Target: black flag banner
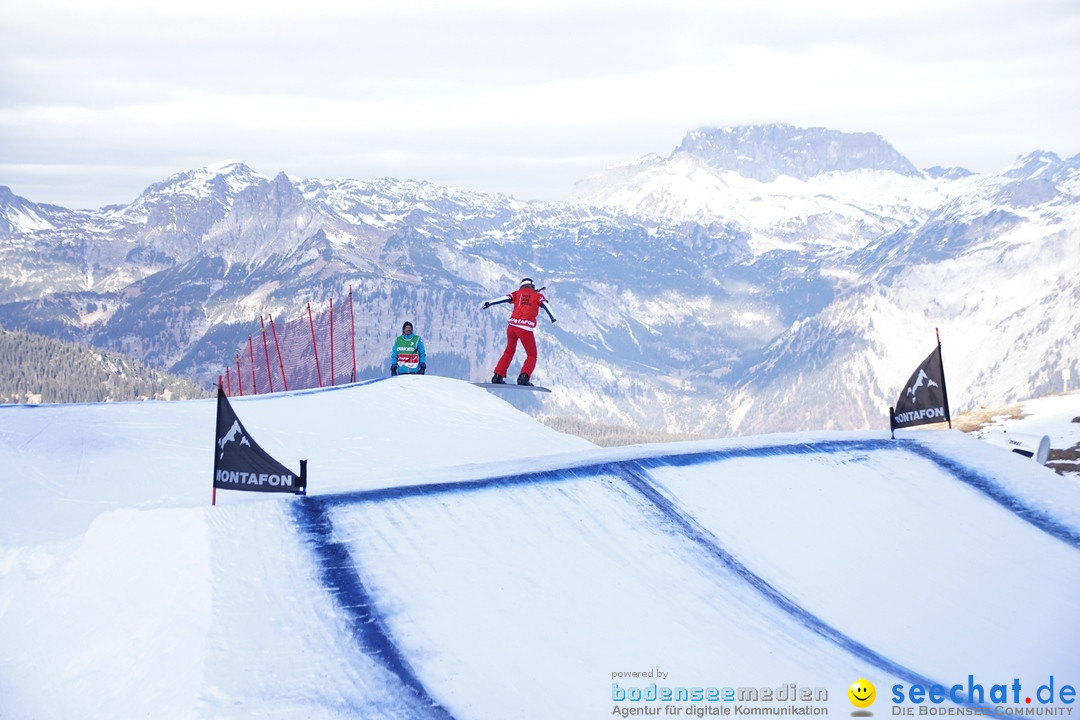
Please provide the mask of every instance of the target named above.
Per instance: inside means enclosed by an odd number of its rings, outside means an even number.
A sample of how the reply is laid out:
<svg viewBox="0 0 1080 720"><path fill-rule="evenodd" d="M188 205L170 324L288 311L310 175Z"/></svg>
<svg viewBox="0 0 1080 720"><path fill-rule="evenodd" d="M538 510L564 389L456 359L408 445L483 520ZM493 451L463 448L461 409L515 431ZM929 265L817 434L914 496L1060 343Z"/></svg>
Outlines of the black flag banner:
<svg viewBox="0 0 1080 720"><path fill-rule="evenodd" d="M891 428L895 429L942 422L951 422L947 398L941 354L941 345L939 341L937 346L931 353L918 367L909 379L898 399L895 408L890 408Z"/></svg>
<svg viewBox="0 0 1080 720"><path fill-rule="evenodd" d="M213 485L214 489L224 489L263 492L284 492L298 494L306 494L306 461L301 460L301 472L299 477L261 449L239 420L220 385L218 389L215 454Z"/></svg>

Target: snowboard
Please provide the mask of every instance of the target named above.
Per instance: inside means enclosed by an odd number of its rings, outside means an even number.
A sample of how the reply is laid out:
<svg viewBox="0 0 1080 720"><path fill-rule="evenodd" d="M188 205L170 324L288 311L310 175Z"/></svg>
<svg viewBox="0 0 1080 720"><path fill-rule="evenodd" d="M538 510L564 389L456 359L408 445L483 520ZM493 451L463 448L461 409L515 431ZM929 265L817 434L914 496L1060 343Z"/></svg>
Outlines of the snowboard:
<svg viewBox="0 0 1080 720"><path fill-rule="evenodd" d="M551 392L549 388L533 385L521 385L514 383L492 383L474 382L473 385L484 388L491 389L512 389L527 390L539 392Z"/></svg>

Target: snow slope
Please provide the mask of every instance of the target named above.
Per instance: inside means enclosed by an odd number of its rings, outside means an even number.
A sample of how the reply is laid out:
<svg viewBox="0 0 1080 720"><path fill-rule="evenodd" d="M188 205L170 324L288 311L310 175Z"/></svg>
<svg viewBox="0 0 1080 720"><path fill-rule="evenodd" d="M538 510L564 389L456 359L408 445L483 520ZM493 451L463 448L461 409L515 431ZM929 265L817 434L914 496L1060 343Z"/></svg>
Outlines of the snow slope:
<svg viewBox="0 0 1080 720"><path fill-rule="evenodd" d="M607 449L550 430L484 390L444 377L393 378L338 389L232 399L235 410L262 447L288 466L308 458L311 492L307 498L222 492L210 507L214 401L0 407L0 462L9 470L0 492L0 718L601 718L632 709L700 716L723 705L771 709L777 702L619 700L619 693L644 688L822 688L828 699L802 704L835 715L853 712L846 688L863 676L877 685L876 715L889 715L893 685L1007 684L1015 678L1030 697L1053 676L1056 691L1080 681L1080 484L985 442L951 431L799 434ZM1080 416L1080 396L1064 396L1073 408L1054 411Z"/></svg>

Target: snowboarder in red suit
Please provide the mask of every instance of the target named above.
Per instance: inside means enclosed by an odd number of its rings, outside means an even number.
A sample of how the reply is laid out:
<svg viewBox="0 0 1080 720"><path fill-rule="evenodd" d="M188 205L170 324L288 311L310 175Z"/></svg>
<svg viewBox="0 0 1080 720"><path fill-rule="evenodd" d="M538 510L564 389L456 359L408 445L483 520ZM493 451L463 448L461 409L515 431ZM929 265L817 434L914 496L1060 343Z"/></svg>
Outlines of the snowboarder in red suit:
<svg viewBox="0 0 1080 720"><path fill-rule="evenodd" d="M483 309L497 304L512 303L513 310L508 321L506 347L495 368L491 382L495 384L504 384L510 364L516 352L519 340L526 352L526 357L517 380L518 385L532 385L530 379L535 367L537 356L534 332L540 310L544 310L552 323L556 322L544 295L536 289L532 278L522 278L519 289L505 296L484 302Z"/></svg>

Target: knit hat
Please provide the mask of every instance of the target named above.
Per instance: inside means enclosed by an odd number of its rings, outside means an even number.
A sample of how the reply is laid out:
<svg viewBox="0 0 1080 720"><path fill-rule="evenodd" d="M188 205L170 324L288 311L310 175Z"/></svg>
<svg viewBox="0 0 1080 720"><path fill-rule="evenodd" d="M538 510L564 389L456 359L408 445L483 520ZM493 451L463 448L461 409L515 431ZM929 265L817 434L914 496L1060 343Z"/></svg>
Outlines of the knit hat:
<svg viewBox="0 0 1080 720"><path fill-rule="evenodd" d="M407 327L411 333L413 328L413 324L409 321L404 321L402 328L402 334L410 334L405 332Z"/></svg>
<svg viewBox="0 0 1080 720"><path fill-rule="evenodd" d="M520 282L519 289L527 286L534 287L534 283L531 278L525 277Z"/></svg>

